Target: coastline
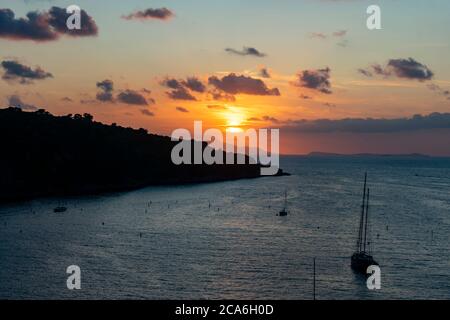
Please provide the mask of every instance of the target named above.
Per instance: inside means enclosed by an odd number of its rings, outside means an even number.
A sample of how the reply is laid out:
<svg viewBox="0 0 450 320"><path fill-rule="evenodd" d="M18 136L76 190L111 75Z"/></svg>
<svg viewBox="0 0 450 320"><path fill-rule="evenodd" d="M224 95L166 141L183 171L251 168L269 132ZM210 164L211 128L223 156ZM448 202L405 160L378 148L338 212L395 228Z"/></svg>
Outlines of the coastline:
<svg viewBox="0 0 450 320"><path fill-rule="evenodd" d="M233 177L194 177L186 180L168 179L164 181L123 185L85 186L85 188L67 191L49 190L25 194L10 195L7 197L0 196L0 206L5 205L16 204L37 199L53 197L58 198L70 197L89 196L111 194L122 192L128 192L142 189L150 187L167 186L179 186L188 185L207 184L250 179L265 178L275 178L285 176L290 176L291 174L283 171L283 169L279 169L278 173L274 176L250 175L245 175Z"/></svg>

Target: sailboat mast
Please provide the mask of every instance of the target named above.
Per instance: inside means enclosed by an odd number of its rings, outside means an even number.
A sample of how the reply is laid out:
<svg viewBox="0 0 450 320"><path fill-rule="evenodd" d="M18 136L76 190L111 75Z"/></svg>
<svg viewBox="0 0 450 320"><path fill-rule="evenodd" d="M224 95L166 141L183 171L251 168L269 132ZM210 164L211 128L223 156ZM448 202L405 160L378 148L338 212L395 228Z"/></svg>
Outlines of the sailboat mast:
<svg viewBox="0 0 450 320"><path fill-rule="evenodd" d="M369 205L370 189L367 190L367 195L366 212L365 222L364 235L364 252L366 252L367 235L368 221L368 215Z"/></svg>
<svg viewBox="0 0 450 320"><path fill-rule="evenodd" d="M365 173L364 188L363 195L363 199L361 207L361 213L360 222L358 239L357 246L357 251L360 252L362 248L363 228L364 224L364 220L365 202L366 195L367 177L367 172Z"/></svg>

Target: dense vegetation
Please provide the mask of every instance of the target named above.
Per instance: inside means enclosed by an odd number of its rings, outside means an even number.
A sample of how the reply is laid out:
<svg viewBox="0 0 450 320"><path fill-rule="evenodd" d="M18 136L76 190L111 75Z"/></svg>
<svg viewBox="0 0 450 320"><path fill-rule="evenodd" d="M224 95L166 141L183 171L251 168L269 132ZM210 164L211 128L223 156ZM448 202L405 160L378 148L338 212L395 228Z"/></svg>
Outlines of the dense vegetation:
<svg viewBox="0 0 450 320"><path fill-rule="evenodd" d="M256 165L173 165L170 156L172 148L175 144L167 137L150 134L144 129L137 130L114 125L106 125L94 121L90 114L80 115L54 116L44 110L33 112L25 112L16 108L0 109L0 201L20 200L40 196L52 196L85 194L132 189L150 185L192 183L256 177L260 176L260 167Z"/></svg>

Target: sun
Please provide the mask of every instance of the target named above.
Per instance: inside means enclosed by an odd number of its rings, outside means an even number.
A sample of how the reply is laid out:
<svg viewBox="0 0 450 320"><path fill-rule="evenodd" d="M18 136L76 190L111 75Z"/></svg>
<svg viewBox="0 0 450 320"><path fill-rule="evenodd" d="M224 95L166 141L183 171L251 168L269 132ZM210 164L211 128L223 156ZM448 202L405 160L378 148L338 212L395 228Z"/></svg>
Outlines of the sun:
<svg viewBox="0 0 450 320"><path fill-rule="evenodd" d="M242 128L239 128L244 124L245 120L245 114L240 110L242 109L232 106L228 106L228 110L227 111L224 115L226 122L227 131L235 133L242 132Z"/></svg>

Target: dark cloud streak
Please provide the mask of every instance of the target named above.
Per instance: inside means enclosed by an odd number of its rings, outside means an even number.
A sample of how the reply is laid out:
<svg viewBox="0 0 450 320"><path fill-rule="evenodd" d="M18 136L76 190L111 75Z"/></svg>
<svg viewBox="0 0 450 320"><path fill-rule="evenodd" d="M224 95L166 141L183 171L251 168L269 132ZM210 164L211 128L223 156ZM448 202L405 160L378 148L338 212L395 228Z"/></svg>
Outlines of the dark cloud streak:
<svg viewBox="0 0 450 320"><path fill-rule="evenodd" d="M29 84L36 80L43 80L54 76L50 73L45 71L39 67L33 70L32 68L22 64L16 61L11 60L7 60L0 63L5 72L1 78L7 81L18 81L22 84Z"/></svg>
<svg viewBox="0 0 450 320"><path fill-rule="evenodd" d="M433 113L425 116L415 115L410 118L384 119L373 119L369 118L363 119L352 119L352 118L337 120L324 119L314 120L300 120L290 121L283 129L287 131L291 131L305 133L331 133L338 132L361 133L386 133L412 131L435 129L450 129L450 113Z"/></svg>
<svg viewBox="0 0 450 320"><path fill-rule="evenodd" d="M378 75L386 77L391 77L393 76L399 78L412 80L425 81L430 80L434 77L434 73L425 65L419 62L412 58L406 59L390 59L384 67L379 64L372 64L369 68L363 69L358 69L359 73L367 77L373 77L374 75Z"/></svg>
<svg viewBox="0 0 450 320"><path fill-rule="evenodd" d="M138 19L143 20L152 19L163 20L167 20L173 17L174 13L170 10L164 7L165 8L157 8L155 9L151 8L141 11L137 11L133 13L126 16L123 16L124 19L129 20Z"/></svg>
<svg viewBox="0 0 450 320"><path fill-rule="evenodd" d="M24 103L19 96L15 95L13 95L8 98L8 105L9 107L18 108L24 111L34 111L38 110L38 107Z"/></svg>
<svg viewBox="0 0 450 320"><path fill-rule="evenodd" d="M255 48L251 47L245 47L241 50L239 50L231 48L226 48L225 51L231 54L242 56L252 56L259 57L261 58L266 56L266 54L261 52Z"/></svg>
<svg viewBox="0 0 450 320"><path fill-rule="evenodd" d="M215 76L210 77L208 81L210 85L223 92L234 95L237 94L262 95L269 96L281 96L280 92L277 88L269 89L263 81L259 79L255 79L247 76L230 73L229 75L225 76L221 79Z"/></svg>
<svg viewBox="0 0 450 320"><path fill-rule="evenodd" d="M331 71L328 67L324 69L310 70L304 70L299 72L297 76L298 76L298 80L293 84L296 86L316 90L323 93L328 94L332 94L331 88L330 75Z"/></svg>
<svg viewBox="0 0 450 320"><path fill-rule="evenodd" d="M126 90L118 94L117 99L120 102L131 105L142 105L140 106L148 105L149 103L145 97L139 93L135 91L131 90Z"/></svg>
<svg viewBox="0 0 450 320"><path fill-rule="evenodd" d="M183 113L189 113L189 110L183 107L176 107L176 111Z"/></svg>

